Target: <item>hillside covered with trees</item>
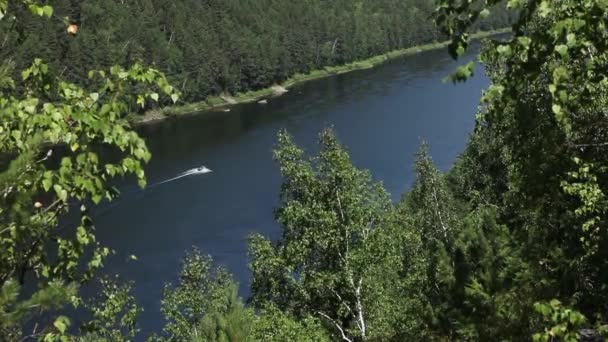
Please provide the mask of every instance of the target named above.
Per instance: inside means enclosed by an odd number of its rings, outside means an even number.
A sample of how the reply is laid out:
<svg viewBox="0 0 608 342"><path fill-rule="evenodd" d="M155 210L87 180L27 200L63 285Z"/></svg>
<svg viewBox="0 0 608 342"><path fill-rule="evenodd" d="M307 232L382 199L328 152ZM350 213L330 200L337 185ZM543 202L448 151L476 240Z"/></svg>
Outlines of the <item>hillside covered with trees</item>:
<svg viewBox="0 0 608 342"><path fill-rule="evenodd" d="M80 84L88 84L87 72L92 68L108 68L114 65L126 66L138 63L159 69L182 94L182 100L188 102L202 101L210 95L243 92L267 87L285 80L295 74L351 62L423 43L447 39L436 28L431 19L434 6L432 0L383 0L365 1L343 0L335 1L313 0L298 1L278 0L224 0L184 1L150 0L122 1L110 0L92 1L52 0L54 11L52 20L43 20L30 16L26 9L15 6L10 16L0 22L0 59L15 62L15 70L22 70L36 57L48 62L52 74L66 77ZM501 28L507 25L509 17L507 11L501 11L481 25L481 29ZM76 35L66 35L65 17L79 29Z"/></svg>
<svg viewBox="0 0 608 342"><path fill-rule="evenodd" d="M138 306L130 292L135 284L123 284L113 278L99 278L98 273L110 251L96 241L94 223L87 208L118 195L108 181L116 176L133 175L142 187L147 184L142 166L151 157L144 142L123 118L133 98L157 101L178 96L161 71L135 63L124 67L81 61L83 67L92 68L90 85L82 84L77 71L56 73L39 58L25 63L17 83L6 66L0 72L0 153L4 159L0 182L0 338L11 341L129 341L144 334L151 341L529 341L602 341L608 337L608 238L606 190L608 186L608 2L604 0L463 1L437 0L433 10L437 31L453 38L448 52L456 59L468 48L468 33L495 4L504 5L516 17L510 37L485 41L480 56L492 84L484 92L469 143L450 171L442 174L435 166L424 144L417 153L415 182L397 203L393 203L381 184L374 182L368 171L357 169L331 129L320 133L318 154L310 157L282 130L274 154L283 179L276 219L282 230L277 240L255 234L249 238L252 278L251 299L239 299L233 277L198 250L187 253L176 284L167 284L159 301L167 323L156 332L137 333ZM18 27L56 25L44 22L62 10L24 0L14 3L23 13ZM53 44L76 38L52 38L65 33L65 26L44 42L50 63L56 63ZM100 161L95 147L100 145L123 152L118 160ZM96 298L83 298L78 287L99 280L102 290ZM475 66L467 63L453 74L453 81L466 81ZM172 44L181 38L166 25L161 41ZM0 0L2 26L13 10ZM67 213L79 218L75 227L65 227ZM148 26L115 34L136 35ZM138 50L145 63L155 63L144 58L152 51ZM116 48L109 35L99 41ZM349 8L359 8L348 1L335 1ZM242 1L243 6L264 3ZM57 146L66 150L57 158ZM26 282L38 285L24 289ZM258 10L273 13L269 7Z"/></svg>

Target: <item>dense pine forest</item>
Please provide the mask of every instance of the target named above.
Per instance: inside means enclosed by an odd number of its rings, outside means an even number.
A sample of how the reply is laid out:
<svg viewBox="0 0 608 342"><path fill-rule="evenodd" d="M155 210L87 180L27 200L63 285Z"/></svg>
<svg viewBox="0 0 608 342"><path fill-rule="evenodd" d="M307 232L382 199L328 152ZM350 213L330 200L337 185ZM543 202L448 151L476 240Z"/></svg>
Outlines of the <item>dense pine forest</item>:
<svg viewBox="0 0 608 342"><path fill-rule="evenodd" d="M126 66L138 63L159 69L181 93L183 101L192 102L204 100L210 95L243 92L267 87L280 82L297 73L304 73L327 66L338 65L382 54L389 51L447 38L437 30L431 19L434 8L432 0L325 1L321 0L292 1L282 0L233 0L177 1L155 0L120 1L112 0L90 1L59 0L52 2L54 10L51 20L43 21L29 15L29 11L18 6L0 24L0 59L15 63L15 70L22 70L36 57L48 62L52 75L60 75L81 84L88 84L87 72L92 68L108 68L114 65ZM505 11L498 12L480 25L480 29L502 28L508 24L509 14ZM76 35L65 35L65 17L79 29Z"/></svg>
<svg viewBox="0 0 608 342"><path fill-rule="evenodd" d="M4 35L0 76L0 341L127 341L146 338L150 341L598 341L608 338L608 247L606 190L608 186L608 2L604 0L460 1L278 1L126 2L119 1L42 3L0 0L0 21ZM283 179L275 218L282 228L278 240L255 234L249 238L252 279L250 299L239 298L235 279L200 250L186 251L177 283L166 285L159 300L166 324L157 331L138 331L139 307L131 292L135 284L121 282L120 277L99 277L99 271L112 251L98 242L89 208L119 195L109 181L115 177L134 177L142 188L147 184L142 166L152 157L143 141L124 118L130 101L162 102L183 94L188 101L210 94L266 86L293 73L373 55L380 52L444 36L452 39L448 51L456 60L468 49L469 36L492 11L511 17L512 36L485 40L479 57L491 82L482 97L468 145L448 173L438 171L424 143L415 157L416 180L398 203L393 203L381 183L374 182L369 172L356 168L335 133L328 129L320 133L318 154L310 156L295 144L288 131L279 131L274 155ZM454 83L465 82L475 70L471 62L453 72ZM98 157L98 145L121 152L121 158L108 161ZM101 290L93 299L82 295L80 288L98 282Z"/></svg>

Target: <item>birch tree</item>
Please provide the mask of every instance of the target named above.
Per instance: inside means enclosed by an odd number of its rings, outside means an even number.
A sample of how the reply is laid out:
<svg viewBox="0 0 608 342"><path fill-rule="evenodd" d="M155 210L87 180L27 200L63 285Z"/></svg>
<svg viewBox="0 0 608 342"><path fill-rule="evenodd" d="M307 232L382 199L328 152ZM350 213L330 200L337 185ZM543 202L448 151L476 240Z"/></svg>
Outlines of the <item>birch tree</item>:
<svg viewBox="0 0 608 342"><path fill-rule="evenodd" d="M394 209L388 195L380 184L372 182L369 173L355 168L346 152L340 145L331 131L327 130L320 135L321 150L318 157L306 161L303 151L294 145L290 137L283 131L279 136L279 146L275 154L284 178L281 194L281 203L276 213L277 219L282 227L282 238L276 243L258 235L251 237L251 248L253 279L252 289L254 302L258 304L269 302L281 309L301 317L311 315L320 319L335 337L344 341L366 340L394 335L396 326L407 306L400 299L407 298L399 281L399 272L403 272L405 263L399 249L407 245L406 234L401 234L394 223Z"/></svg>

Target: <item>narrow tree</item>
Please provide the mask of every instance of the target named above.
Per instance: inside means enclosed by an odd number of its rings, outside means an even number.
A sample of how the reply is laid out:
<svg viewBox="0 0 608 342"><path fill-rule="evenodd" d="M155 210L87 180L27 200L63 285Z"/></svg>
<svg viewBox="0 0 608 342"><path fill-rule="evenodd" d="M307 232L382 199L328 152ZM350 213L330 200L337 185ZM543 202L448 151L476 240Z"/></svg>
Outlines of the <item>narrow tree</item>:
<svg viewBox="0 0 608 342"><path fill-rule="evenodd" d="M275 154L284 178L281 194L281 204L276 215L283 228L282 238L276 243L257 235L251 238L251 248L253 279L252 289L254 304L272 303L282 310L303 318L312 315L324 321L336 337L345 341L364 340L395 335L396 326L409 307L403 299L404 290L400 285L399 274L407 268L400 249L409 244L408 236L395 226L393 208L388 195L379 184L372 182L368 173L355 168L331 131L325 130L320 137L321 150L318 158L305 161L303 151L296 147L285 132L279 133L279 145Z"/></svg>

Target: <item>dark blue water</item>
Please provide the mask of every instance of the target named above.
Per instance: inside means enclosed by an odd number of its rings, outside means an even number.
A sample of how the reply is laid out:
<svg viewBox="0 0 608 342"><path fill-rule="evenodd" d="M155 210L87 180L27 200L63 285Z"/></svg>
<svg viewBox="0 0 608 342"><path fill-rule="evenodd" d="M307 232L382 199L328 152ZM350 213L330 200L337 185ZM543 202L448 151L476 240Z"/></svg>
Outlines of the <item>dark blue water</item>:
<svg viewBox="0 0 608 342"><path fill-rule="evenodd" d="M140 129L153 155L153 159L146 169L150 183L159 182L202 164L215 171L211 174L191 176L150 188L142 193L125 187L126 195L110 209L99 215L96 220L100 240L119 253L107 262L106 272L122 274L123 278L135 281L137 298L146 310L139 323L145 332L157 331L161 323L160 300L164 283L175 280L183 253L195 245L230 270L241 284L241 294L247 297L249 280L246 238L252 231L276 238L280 229L273 219L273 210L277 203L281 178L272 157L277 131L285 127L294 137L296 142L309 151L315 151L318 134L324 127L333 127L350 152L356 167L370 169L375 180L382 181L396 201L413 181L413 157L422 139L428 141L433 158L440 169L447 170L464 147L474 123L474 115L482 89L489 81L480 74L468 82L457 86L442 81L459 63L453 62L444 50L436 50L397 60L374 69L355 72L311 82L295 87L283 96L271 99L267 105L254 103L233 107L231 112L204 113L148 125ZM129 254L135 254L139 261L128 261Z"/></svg>

